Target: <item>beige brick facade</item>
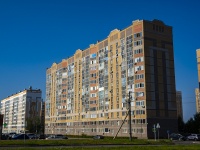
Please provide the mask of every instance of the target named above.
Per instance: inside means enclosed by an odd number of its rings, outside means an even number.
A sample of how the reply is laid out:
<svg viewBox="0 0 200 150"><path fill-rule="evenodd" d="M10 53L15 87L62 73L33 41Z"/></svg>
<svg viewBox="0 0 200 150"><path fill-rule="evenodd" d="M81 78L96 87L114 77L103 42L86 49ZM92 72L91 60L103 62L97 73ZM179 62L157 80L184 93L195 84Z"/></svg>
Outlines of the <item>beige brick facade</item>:
<svg viewBox="0 0 200 150"><path fill-rule="evenodd" d="M127 106L128 94L131 90L132 128L132 135L139 138L147 138L153 136L152 129L153 125L159 123L161 127L160 132L160 136L167 137L167 130L177 132L177 118L176 97L175 84L174 65L172 27L165 25L162 21L154 20L155 21L135 20L130 27L120 30L116 29L110 32L109 36L103 40L91 45L86 50L77 50L73 56L57 64L55 62L46 72L46 96L45 119L45 134L53 134L57 133L78 135L82 134L93 135L100 134L108 136L115 136L128 111ZM127 120L117 136L129 136L129 131L128 122Z"/></svg>

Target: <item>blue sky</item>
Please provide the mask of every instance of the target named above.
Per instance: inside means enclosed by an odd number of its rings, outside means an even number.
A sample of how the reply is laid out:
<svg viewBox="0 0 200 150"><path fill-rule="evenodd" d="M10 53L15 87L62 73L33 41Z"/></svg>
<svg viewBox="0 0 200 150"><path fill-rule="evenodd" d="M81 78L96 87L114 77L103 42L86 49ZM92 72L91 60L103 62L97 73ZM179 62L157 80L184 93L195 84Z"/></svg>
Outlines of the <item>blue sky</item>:
<svg viewBox="0 0 200 150"><path fill-rule="evenodd" d="M196 112L195 99L195 89L198 85L196 55L196 49L200 47L200 43L199 39L200 33L200 13L199 11L200 1L196 0L178 0L175 2L171 1L151 0L139 0L141 1L130 0L72 0L0 0L0 66L1 70L0 75L0 100L8 96L31 86L42 89L43 93L43 100L45 97L45 80L46 68L50 67L53 62L59 62L63 59L74 54L77 49L85 49L91 44L103 39L109 35L110 31L116 28L122 29L130 25L132 21L137 19L144 20L150 20L157 19L161 20L168 25L173 26L174 51L175 57L176 89L182 91L183 97L184 120L188 120Z"/></svg>

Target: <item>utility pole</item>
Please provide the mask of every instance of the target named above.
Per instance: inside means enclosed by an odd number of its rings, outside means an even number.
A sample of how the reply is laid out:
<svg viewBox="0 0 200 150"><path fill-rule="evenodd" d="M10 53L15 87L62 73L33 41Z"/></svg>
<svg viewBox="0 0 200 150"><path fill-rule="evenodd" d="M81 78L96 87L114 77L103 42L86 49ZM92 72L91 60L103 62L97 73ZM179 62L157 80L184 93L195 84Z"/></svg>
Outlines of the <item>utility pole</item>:
<svg viewBox="0 0 200 150"><path fill-rule="evenodd" d="M128 102L129 112L128 110L129 114L128 112L129 116L129 130L130 138L129 138L131 142L132 140L132 134L131 121L131 91L129 91L129 97Z"/></svg>

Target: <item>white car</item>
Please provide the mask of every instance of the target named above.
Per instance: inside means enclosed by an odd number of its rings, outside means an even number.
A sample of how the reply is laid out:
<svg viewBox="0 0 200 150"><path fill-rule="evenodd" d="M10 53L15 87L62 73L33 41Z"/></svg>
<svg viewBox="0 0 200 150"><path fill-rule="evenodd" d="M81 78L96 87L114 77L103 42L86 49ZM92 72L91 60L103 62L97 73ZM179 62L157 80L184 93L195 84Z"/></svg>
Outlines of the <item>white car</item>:
<svg viewBox="0 0 200 150"><path fill-rule="evenodd" d="M195 141L199 140L198 134L190 134L192 135L187 136L187 140L195 140Z"/></svg>
<svg viewBox="0 0 200 150"><path fill-rule="evenodd" d="M56 135L51 135L45 139L69 139L67 137L61 134L54 134Z"/></svg>

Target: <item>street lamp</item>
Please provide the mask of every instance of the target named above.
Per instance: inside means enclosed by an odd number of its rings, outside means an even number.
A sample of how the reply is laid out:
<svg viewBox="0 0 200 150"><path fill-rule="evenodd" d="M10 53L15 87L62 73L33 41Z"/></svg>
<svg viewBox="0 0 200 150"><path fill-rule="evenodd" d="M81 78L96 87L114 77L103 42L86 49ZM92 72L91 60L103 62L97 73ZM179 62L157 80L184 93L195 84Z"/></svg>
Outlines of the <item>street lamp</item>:
<svg viewBox="0 0 200 150"><path fill-rule="evenodd" d="M142 130L143 132L142 128L143 130L142 126L143 122L142 118L142 114L141 116L143 109L146 107L144 106L135 106L135 111L136 115L137 115L136 111L139 110L139 112L138 112L140 116L139 119L140 117L140 129L141 139L142 137ZM136 110L136 108L137 108L137 109Z"/></svg>
<svg viewBox="0 0 200 150"><path fill-rule="evenodd" d="M158 122L156 126L158 133L158 141L159 139L159 132L160 126Z"/></svg>
<svg viewBox="0 0 200 150"><path fill-rule="evenodd" d="M135 93L131 91L129 91L128 105L128 109L129 121L129 129L130 139L131 142L132 138L132 133L131 120L131 100L132 98L131 93Z"/></svg>
<svg viewBox="0 0 200 150"><path fill-rule="evenodd" d="M129 118L129 130L130 138L129 138L131 142L132 138L132 134L131 121L131 91L129 91L129 95L128 104L129 112L128 110Z"/></svg>

